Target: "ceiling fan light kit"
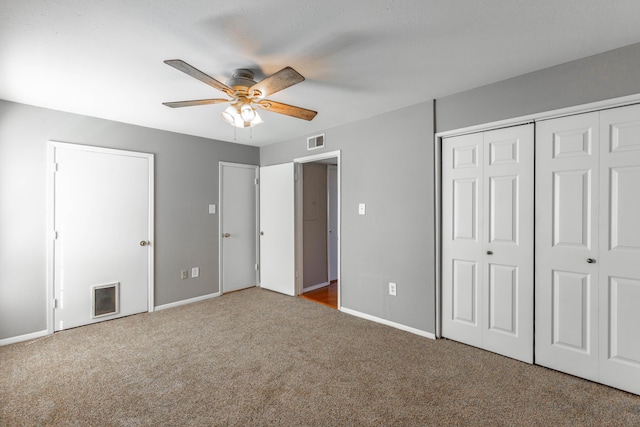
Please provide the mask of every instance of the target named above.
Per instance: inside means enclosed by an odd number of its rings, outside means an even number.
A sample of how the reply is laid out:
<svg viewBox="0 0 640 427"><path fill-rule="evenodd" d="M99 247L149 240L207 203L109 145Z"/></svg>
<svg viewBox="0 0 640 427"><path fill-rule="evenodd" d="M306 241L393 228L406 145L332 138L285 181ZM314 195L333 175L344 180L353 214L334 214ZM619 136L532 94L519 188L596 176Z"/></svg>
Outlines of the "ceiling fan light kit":
<svg viewBox="0 0 640 427"><path fill-rule="evenodd" d="M286 67L258 82L255 82L253 71L246 69L237 69L225 85L183 61L178 59L163 61L167 64L225 93L230 99L220 98L162 103L171 108L222 103L231 103L222 113L223 121L237 128L253 127L264 122L256 110L258 108L309 121L316 116L318 112L265 99L263 98L298 83L304 81L304 77L290 67Z"/></svg>

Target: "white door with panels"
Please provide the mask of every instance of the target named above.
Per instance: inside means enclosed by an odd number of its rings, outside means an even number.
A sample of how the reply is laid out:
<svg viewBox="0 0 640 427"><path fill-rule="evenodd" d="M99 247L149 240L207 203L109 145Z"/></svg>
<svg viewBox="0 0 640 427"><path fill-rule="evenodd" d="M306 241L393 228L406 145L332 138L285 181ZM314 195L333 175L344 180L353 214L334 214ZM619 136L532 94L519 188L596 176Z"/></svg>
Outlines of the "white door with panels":
<svg viewBox="0 0 640 427"><path fill-rule="evenodd" d="M260 276L260 287L292 296L296 296L295 263L295 240L294 163L260 167L260 263L261 267Z"/></svg>
<svg viewBox="0 0 640 427"><path fill-rule="evenodd" d="M442 147L442 224L443 336L530 363L533 357L533 124L443 139Z"/></svg>
<svg viewBox="0 0 640 427"><path fill-rule="evenodd" d="M536 252L536 363L639 394L640 393L640 267L640 106L629 106L540 122L537 129L536 186L537 207Z"/></svg>
<svg viewBox="0 0 640 427"><path fill-rule="evenodd" d="M53 160L55 164L53 176L53 208L54 246L53 253L54 331L61 330L147 311L153 304L152 268L153 252L152 246L153 196L153 155L52 142L51 147Z"/></svg>
<svg viewBox="0 0 640 427"><path fill-rule="evenodd" d="M258 166L232 163L220 162L220 199L219 203L220 209L219 217L220 231L220 282L221 292L229 292L256 286L258 282L258 232L257 228L258 192Z"/></svg>

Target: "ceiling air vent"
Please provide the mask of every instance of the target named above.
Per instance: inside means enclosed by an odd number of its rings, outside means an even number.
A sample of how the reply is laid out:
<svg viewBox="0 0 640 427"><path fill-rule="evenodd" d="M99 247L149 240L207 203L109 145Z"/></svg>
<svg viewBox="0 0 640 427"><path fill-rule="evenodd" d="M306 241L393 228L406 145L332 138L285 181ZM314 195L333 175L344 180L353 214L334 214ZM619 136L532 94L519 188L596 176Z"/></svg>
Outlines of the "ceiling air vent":
<svg viewBox="0 0 640 427"><path fill-rule="evenodd" d="M325 134L321 134L319 135L313 136L308 138L307 141L307 148L308 150L312 150L320 148L323 148L325 145Z"/></svg>

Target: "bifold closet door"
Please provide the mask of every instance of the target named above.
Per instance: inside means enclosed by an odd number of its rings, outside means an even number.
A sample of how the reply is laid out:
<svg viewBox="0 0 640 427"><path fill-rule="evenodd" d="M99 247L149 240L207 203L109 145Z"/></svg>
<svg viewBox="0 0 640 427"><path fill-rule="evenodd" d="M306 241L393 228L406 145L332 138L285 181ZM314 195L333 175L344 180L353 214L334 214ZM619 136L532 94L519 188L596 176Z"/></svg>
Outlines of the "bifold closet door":
<svg viewBox="0 0 640 427"><path fill-rule="evenodd" d="M632 392L640 395L640 106L630 106L544 121L538 124L536 147L536 363Z"/></svg>
<svg viewBox="0 0 640 427"><path fill-rule="evenodd" d="M443 139L443 213L443 267L443 336L530 363L533 361L533 124Z"/></svg>
<svg viewBox="0 0 640 427"><path fill-rule="evenodd" d="M597 380L598 362L598 283L597 264L588 260L596 260L598 247L598 182L599 112L539 122L536 131L536 350L536 363L592 380Z"/></svg>

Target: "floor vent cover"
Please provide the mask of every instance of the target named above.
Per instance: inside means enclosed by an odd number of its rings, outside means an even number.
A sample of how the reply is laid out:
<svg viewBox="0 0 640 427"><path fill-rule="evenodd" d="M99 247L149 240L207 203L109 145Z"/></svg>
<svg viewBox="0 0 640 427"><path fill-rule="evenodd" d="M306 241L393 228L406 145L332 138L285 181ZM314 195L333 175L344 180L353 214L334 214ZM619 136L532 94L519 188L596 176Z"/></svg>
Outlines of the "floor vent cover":
<svg viewBox="0 0 640 427"><path fill-rule="evenodd" d="M92 303L93 311L92 315L94 318L116 314L119 312L119 282L110 284L95 286L92 289Z"/></svg>

